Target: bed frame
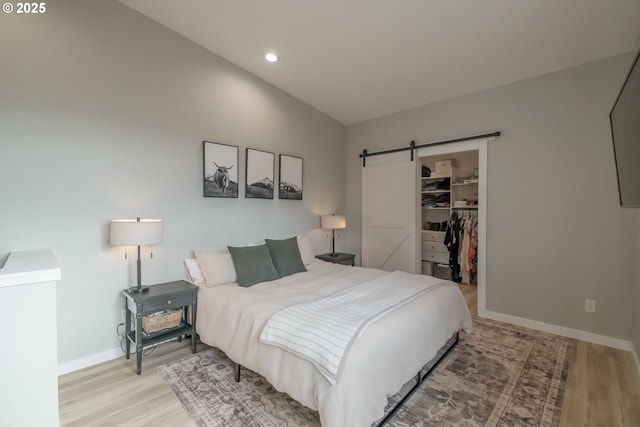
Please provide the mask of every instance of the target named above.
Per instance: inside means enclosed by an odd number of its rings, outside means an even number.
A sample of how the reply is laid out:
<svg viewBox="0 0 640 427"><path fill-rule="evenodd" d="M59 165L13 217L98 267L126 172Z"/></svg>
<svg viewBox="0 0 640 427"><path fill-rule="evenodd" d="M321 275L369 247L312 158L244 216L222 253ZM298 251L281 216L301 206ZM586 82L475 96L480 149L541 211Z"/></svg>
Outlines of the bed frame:
<svg viewBox="0 0 640 427"><path fill-rule="evenodd" d="M412 387L386 414L382 420L377 425L377 427L381 427L385 425L414 393L414 392L418 390L424 381L446 357L450 352L459 342L459 330L452 338L448 340L444 347L445 351L437 358L431 367L423 374L421 374L422 369L416 374L415 379L416 383ZM236 364L235 375L235 381L240 383L241 368L241 364Z"/></svg>

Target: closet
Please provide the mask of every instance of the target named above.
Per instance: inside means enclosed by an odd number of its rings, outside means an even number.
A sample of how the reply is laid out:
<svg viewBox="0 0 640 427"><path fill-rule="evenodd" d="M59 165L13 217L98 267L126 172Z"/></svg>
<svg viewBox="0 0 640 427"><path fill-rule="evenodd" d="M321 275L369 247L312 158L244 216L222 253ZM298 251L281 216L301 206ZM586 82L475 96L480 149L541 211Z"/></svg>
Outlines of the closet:
<svg viewBox="0 0 640 427"><path fill-rule="evenodd" d="M363 150L359 157L362 168L362 202L361 206L362 236L361 265L391 271L397 270L443 276L449 272L449 252L442 252L446 233L440 230L424 230L426 223L447 222L455 211L463 217L473 216L477 221L477 273L478 311L480 315L485 312L486 293L485 288L486 281L487 161L488 142L498 137L500 132L486 134L428 143L411 143L410 146L374 152ZM422 205L422 163L429 167L432 174L436 174L436 161L451 159L449 187L437 188L424 191L438 191L449 196L449 206L440 206L436 209ZM477 206L458 206L455 202L474 200L477 194ZM471 177L469 182L459 180L465 176ZM477 174L477 182L473 182L473 176ZM433 175L425 178L441 178ZM443 196L440 203L447 198Z"/></svg>
<svg viewBox="0 0 640 427"><path fill-rule="evenodd" d="M477 150L470 150L419 157L420 173L418 188L420 195L420 248L421 270L424 274L468 284L477 284L478 226L478 211L479 207L478 186L479 155Z"/></svg>

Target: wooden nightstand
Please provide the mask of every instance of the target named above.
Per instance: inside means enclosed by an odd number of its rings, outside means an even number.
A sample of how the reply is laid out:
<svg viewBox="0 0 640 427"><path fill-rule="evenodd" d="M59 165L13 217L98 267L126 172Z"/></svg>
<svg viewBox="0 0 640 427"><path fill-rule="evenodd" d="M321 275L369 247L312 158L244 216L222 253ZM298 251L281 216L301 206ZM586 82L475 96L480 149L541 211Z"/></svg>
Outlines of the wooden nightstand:
<svg viewBox="0 0 640 427"><path fill-rule="evenodd" d="M195 329L197 309L197 299L198 287L185 281L175 281L166 283L149 286L149 291L143 294L131 293L127 290L122 291L125 309L125 322L126 358L130 359L130 347L131 343L135 344L137 363L137 374L141 375L142 356L143 348L177 337L181 339L185 336L190 334L192 343L192 354L197 352L197 338ZM148 334L143 331L142 320L145 315L177 308L182 308L182 317L179 325L173 327ZM188 319L186 307L191 307L191 319ZM135 319L135 329L132 330L132 314Z"/></svg>
<svg viewBox="0 0 640 427"><path fill-rule="evenodd" d="M328 253L318 255L315 257L321 260L338 264L355 266L355 254L341 253L337 252L335 255Z"/></svg>

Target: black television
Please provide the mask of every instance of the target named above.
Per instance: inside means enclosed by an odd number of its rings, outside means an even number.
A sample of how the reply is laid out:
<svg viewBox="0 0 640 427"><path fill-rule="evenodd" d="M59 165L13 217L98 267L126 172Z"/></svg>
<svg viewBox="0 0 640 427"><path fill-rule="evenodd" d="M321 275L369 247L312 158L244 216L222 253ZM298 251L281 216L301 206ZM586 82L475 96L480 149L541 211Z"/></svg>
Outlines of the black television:
<svg viewBox="0 0 640 427"><path fill-rule="evenodd" d="M611 111L609 116L610 120L617 174L620 205L623 207L640 208L640 60L640 50L636 55L634 62Z"/></svg>

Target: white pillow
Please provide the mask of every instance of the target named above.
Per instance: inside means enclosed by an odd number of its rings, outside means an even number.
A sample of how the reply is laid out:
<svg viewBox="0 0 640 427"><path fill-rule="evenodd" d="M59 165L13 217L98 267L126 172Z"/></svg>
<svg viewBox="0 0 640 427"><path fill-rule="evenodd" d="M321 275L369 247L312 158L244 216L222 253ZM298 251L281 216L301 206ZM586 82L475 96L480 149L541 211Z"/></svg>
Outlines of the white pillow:
<svg viewBox="0 0 640 427"><path fill-rule="evenodd" d="M234 265L231 256L228 252L216 252L218 253L208 252L194 251L196 259L200 267L206 285L210 287L238 281Z"/></svg>
<svg viewBox="0 0 640 427"><path fill-rule="evenodd" d="M311 245L311 239L307 236L297 236L297 241L301 257L305 267L309 265L316 260L315 255Z"/></svg>
<svg viewBox="0 0 640 427"><path fill-rule="evenodd" d="M201 271L200 266L197 260L193 258L189 259L185 259L184 262L186 269L187 277L190 283L198 285L204 284L205 280Z"/></svg>

